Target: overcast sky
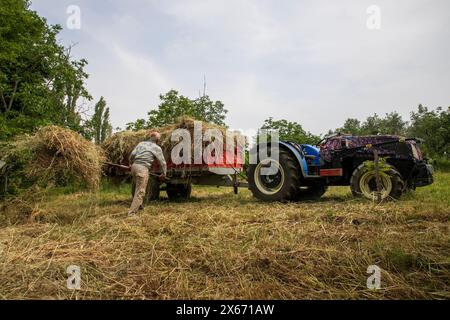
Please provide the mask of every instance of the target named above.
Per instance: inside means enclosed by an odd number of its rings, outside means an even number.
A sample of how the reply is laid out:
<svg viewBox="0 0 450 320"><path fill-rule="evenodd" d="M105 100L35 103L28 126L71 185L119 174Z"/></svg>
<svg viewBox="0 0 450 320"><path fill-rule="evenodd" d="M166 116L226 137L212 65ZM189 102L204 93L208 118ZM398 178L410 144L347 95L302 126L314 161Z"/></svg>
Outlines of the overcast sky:
<svg viewBox="0 0 450 320"><path fill-rule="evenodd" d="M113 126L124 127L127 122L146 117L148 111L158 105L159 95L173 88L190 97L198 97L206 76L207 94L213 99L222 100L228 110L227 123L234 129L258 128L267 117L300 122L306 130L319 134L340 126L347 117L363 118L375 112L382 114L395 110L405 116L420 103L431 107L450 106L450 0L326 1L287 1L181 0L177 1L127 0L81 0L34 0L31 7L53 24L58 23L65 27L59 38L63 44L77 43L73 53L77 58L84 57L90 62L87 71L91 74L86 86L96 100L103 95L111 109ZM77 5L81 11L81 29L67 29L68 5ZM380 10L379 29L372 29L377 26L377 13L366 9L375 4Z"/></svg>

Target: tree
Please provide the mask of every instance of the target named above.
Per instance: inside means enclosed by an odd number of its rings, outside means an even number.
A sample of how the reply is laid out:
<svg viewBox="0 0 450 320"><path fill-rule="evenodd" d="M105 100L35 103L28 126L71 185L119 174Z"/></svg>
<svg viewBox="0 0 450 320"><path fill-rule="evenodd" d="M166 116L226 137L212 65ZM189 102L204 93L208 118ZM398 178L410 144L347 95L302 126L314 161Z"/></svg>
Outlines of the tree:
<svg viewBox="0 0 450 320"><path fill-rule="evenodd" d="M382 122L381 118L375 113L373 116L369 116L364 122L361 127L361 134L368 135L376 135L380 133L381 122Z"/></svg>
<svg viewBox="0 0 450 320"><path fill-rule="evenodd" d="M106 105L106 102L102 96L94 108L94 113L91 119L87 120L85 124L85 136L89 139L93 139L96 144L100 144L104 142L112 133L112 126L109 119L110 113L109 109Z"/></svg>
<svg viewBox="0 0 450 320"><path fill-rule="evenodd" d="M224 104L220 101L211 101L209 96L205 95L193 101L194 109L192 116L206 122L213 123L218 125L225 126L225 122L224 121L226 117L227 110L224 108Z"/></svg>
<svg viewBox="0 0 450 320"><path fill-rule="evenodd" d="M388 113L387 112L385 116L381 121L379 129L379 132L383 134L404 135L406 134L406 131L408 122L404 121L403 120L401 116L395 110L394 112Z"/></svg>
<svg viewBox="0 0 450 320"><path fill-rule="evenodd" d="M147 122L146 120L141 118L142 119L138 119L134 122L130 122L126 124L126 130L137 131L142 130L147 128Z"/></svg>
<svg viewBox="0 0 450 320"><path fill-rule="evenodd" d="M348 134L357 135L361 133L361 124L359 120L357 119L351 118L349 118L345 120L343 127L336 129L336 132L344 133Z"/></svg>
<svg viewBox="0 0 450 320"><path fill-rule="evenodd" d="M275 120L271 117L265 120L261 128L267 130L269 134L272 131L278 131L279 136L279 140L283 140L295 142L300 143L313 144L317 144L321 139L320 137L305 131L299 123L293 122L288 121L283 119L281 120Z"/></svg>
<svg viewBox="0 0 450 320"><path fill-rule="evenodd" d="M435 110L430 110L420 104L418 107L417 112L411 112L411 124L408 130L408 135L424 139L423 149L431 156L441 158L450 156L450 106L446 110L439 107Z"/></svg>
<svg viewBox="0 0 450 320"><path fill-rule="evenodd" d="M402 117L395 111L390 113L386 113L384 118L379 117L376 113L374 115L367 117L365 121L362 123L357 119L353 118L349 118L345 120L344 125L340 128L336 129L335 132L356 135L373 135L382 134L405 135L406 133L408 123L402 119Z"/></svg>
<svg viewBox="0 0 450 320"><path fill-rule="evenodd" d="M182 116L187 116L192 117L198 120L213 123L218 125L225 126L225 121L227 111L221 101L214 101L210 100L209 96L205 95L197 99L191 99L180 94L175 90L170 90L168 93L159 95L161 102L157 107L157 108L148 112L149 117L148 120L139 119L134 122L127 123L127 129L132 130L137 130L158 127L174 123L176 119Z"/></svg>
<svg viewBox="0 0 450 320"><path fill-rule="evenodd" d="M108 138L112 135L112 126L110 122L110 109L108 108L106 108L103 114L101 128L100 143L102 143Z"/></svg>
<svg viewBox="0 0 450 320"><path fill-rule="evenodd" d="M194 112L194 106L193 101L188 98L178 94L178 92L174 90L170 90L169 92L163 95L161 93L160 98L161 102L155 110L148 112L149 117L147 123L147 128L153 127L157 127L166 125L172 123L174 123L176 118L182 116L193 116ZM197 120L201 120L200 118Z"/></svg>
<svg viewBox="0 0 450 320"><path fill-rule="evenodd" d="M77 110L79 98L91 99L83 83L88 76L84 71L86 60L73 61L70 56L71 47L65 48L58 44L56 37L62 28L58 25L48 25L45 19L41 17L35 12L29 9L30 2L26 0L0 0L0 68L0 126L2 130L0 134L0 140L18 133L29 132L38 126L52 123L65 126L77 130L81 130L81 117Z"/></svg>

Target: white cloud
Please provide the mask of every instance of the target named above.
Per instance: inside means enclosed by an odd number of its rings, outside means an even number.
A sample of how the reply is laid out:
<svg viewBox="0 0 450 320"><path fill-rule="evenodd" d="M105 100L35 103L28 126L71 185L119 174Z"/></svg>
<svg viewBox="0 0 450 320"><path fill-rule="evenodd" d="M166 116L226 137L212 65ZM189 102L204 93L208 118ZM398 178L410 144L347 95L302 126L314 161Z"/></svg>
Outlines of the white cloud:
<svg viewBox="0 0 450 320"><path fill-rule="evenodd" d="M176 86L169 76L150 55L142 56L137 53L130 51L116 43L108 46L108 50L99 53L100 56L90 61L89 70L91 76L88 81L89 90L96 93L96 99L100 96L104 96L111 110L111 119L114 126L119 126L124 128L126 123L131 122L139 118L146 118L149 110L158 104L159 94L165 92Z"/></svg>
<svg viewBox="0 0 450 320"><path fill-rule="evenodd" d="M114 52L118 57L122 68L126 68L129 72L127 79L132 86L140 89L144 87L151 88L160 92L164 92L169 90L173 86L167 78L167 77L158 65L148 56L140 56L128 51L116 44L113 48Z"/></svg>
<svg viewBox="0 0 450 320"><path fill-rule="evenodd" d="M345 118L352 117L362 118L375 112L381 114L395 109L406 116L419 103L435 106L449 104L450 43L450 22L448 18L450 3L446 0L436 0L431 3L424 0L373 0L311 1L227 0L203 1L198 0L150 1L112 1L106 3L79 0L83 18L83 29L81 33L62 33L66 44L76 34L77 54L89 59L89 90L97 97L104 95L111 108L114 125L121 125L146 115L150 108L158 104L158 95L172 88L178 89L183 95L196 96L206 74L209 96L224 101L229 113L227 119L230 126L236 128L257 128L269 116L300 122L306 129L318 134L341 125ZM381 10L381 29L374 31L366 28L367 6L377 4ZM54 15L58 0L39 2L39 13Z"/></svg>

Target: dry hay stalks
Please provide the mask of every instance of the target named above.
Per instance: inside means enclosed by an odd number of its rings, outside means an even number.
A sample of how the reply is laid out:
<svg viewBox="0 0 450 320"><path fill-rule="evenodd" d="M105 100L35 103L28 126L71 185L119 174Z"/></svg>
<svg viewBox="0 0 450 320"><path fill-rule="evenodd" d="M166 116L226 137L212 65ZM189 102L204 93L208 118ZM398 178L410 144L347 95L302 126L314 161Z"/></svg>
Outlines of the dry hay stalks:
<svg viewBox="0 0 450 320"><path fill-rule="evenodd" d="M131 153L133 149L138 143L147 139L148 137L148 130L141 130L136 132L130 131L125 131L116 133L111 137L106 140L102 145L103 150L104 150L108 160L115 163L120 164L128 164L128 157Z"/></svg>
<svg viewBox="0 0 450 320"><path fill-rule="evenodd" d="M19 159L23 162L23 170L22 174L29 180L37 183L46 185L51 184L82 184L90 189L94 190L99 187L102 173L102 166L105 158L101 149L75 132L71 130L56 126L47 126L40 128L34 136L24 135L17 139L9 147L10 149L6 157L11 161Z"/></svg>
<svg viewBox="0 0 450 320"><path fill-rule="evenodd" d="M48 195L49 189L51 188L37 188L34 186L20 194L19 196L7 197L4 201L0 202L0 227L9 226L15 224L28 222L29 223L36 222L40 217L46 215L39 207Z"/></svg>
<svg viewBox="0 0 450 320"><path fill-rule="evenodd" d="M109 161L118 164L129 165L129 156L134 148L138 143L148 139L148 134L152 131L158 131L161 135L161 145L166 159L170 158L172 147L178 143L178 141L174 142L171 141L171 134L177 129L185 129L190 132L192 139L191 143L194 144L194 122L199 120L188 117L181 117L177 119L176 123L162 127L136 131L137 132L129 131L118 132L104 142L102 146ZM210 123L200 121L202 125L202 134L204 134L207 129L215 129L219 130L224 138L225 138L228 132L226 128ZM203 141L203 137L200 137L204 148L209 142ZM235 143L240 140L235 136Z"/></svg>

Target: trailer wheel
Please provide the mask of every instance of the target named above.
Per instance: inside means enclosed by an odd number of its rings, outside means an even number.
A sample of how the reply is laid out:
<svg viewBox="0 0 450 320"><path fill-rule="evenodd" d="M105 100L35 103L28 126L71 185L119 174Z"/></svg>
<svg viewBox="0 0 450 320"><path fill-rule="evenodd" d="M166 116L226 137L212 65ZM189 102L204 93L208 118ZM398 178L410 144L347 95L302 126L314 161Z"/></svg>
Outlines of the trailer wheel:
<svg viewBox="0 0 450 320"><path fill-rule="evenodd" d="M294 199L300 180L299 174L300 169L296 159L289 153L283 150L280 150L279 155L279 161L269 158L262 160L257 164L249 165L248 172L248 176L249 188L254 196L259 199L265 201L290 201ZM274 165L277 170L273 175L263 175L263 168L268 168Z"/></svg>
<svg viewBox="0 0 450 320"><path fill-rule="evenodd" d="M368 199L372 200L376 198L376 178L374 170L369 170L363 163L356 168L353 173L350 182L351 191L353 195L358 197L363 196ZM380 172L381 188L381 199L383 200L389 198L399 199L404 191L405 184L399 172L394 167L389 165L390 169L384 172Z"/></svg>
<svg viewBox="0 0 450 320"><path fill-rule="evenodd" d="M160 192L160 183L156 177L150 176L149 179L147 186L146 192L146 196L144 198L144 203L150 203L148 202L159 200ZM134 197L136 185L136 184L133 178L131 189L132 197Z"/></svg>
<svg viewBox="0 0 450 320"><path fill-rule="evenodd" d="M166 189L166 190L169 200L173 201L182 200L186 200L190 198L192 189L192 185L190 184L167 184Z"/></svg>
<svg viewBox="0 0 450 320"><path fill-rule="evenodd" d="M318 183L310 186L301 187L297 192L295 196L295 201L308 200L316 200L322 197L326 192L328 188L329 187L322 183Z"/></svg>

